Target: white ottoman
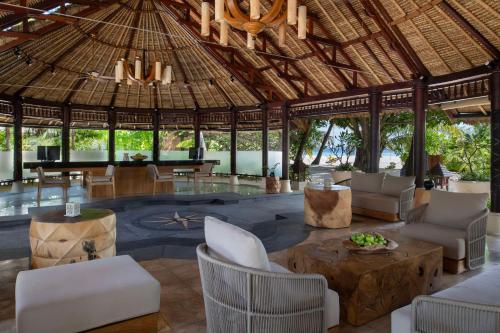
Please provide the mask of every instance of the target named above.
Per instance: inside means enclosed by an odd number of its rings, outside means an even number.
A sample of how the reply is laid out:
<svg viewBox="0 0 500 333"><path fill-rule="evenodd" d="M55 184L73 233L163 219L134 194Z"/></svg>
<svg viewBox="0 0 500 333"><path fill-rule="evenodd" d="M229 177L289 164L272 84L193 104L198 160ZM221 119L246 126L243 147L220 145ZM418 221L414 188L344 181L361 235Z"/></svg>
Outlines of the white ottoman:
<svg viewBox="0 0 500 333"><path fill-rule="evenodd" d="M20 272L17 277L16 286L16 321L18 333L34 332L39 333L57 333L78 332L151 314L158 313L160 306L160 283L129 256L118 256L109 258Z"/></svg>

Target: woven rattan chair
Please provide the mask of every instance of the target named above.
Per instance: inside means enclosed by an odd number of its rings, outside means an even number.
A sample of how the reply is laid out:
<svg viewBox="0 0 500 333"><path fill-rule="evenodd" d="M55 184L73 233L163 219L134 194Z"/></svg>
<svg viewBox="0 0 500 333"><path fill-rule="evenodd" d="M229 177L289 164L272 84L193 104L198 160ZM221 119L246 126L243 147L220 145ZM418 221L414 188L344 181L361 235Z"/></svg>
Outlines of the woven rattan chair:
<svg viewBox="0 0 500 333"><path fill-rule="evenodd" d="M485 333L496 333L500 332L500 306L486 305L427 296L417 296L412 303L411 332L420 333L425 333L429 332L436 333L446 333L450 332L457 333L474 333L478 332Z"/></svg>
<svg viewBox="0 0 500 333"><path fill-rule="evenodd" d="M37 167L36 169L38 177L37 196L37 206L40 206L42 188L62 187L63 191L63 199L66 204L68 197L68 189L70 186L69 180L65 179L50 178L46 177L44 171L42 167Z"/></svg>
<svg viewBox="0 0 500 333"><path fill-rule="evenodd" d="M113 198L116 198L115 179L114 173L116 168L112 165L108 165L104 176L98 176L94 175L90 171L87 177L87 186L88 200L92 199L93 186L111 186L112 190Z"/></svg>
<svg viewBox="0 0 500 333"><path fill-rule="evenodd" d="M175 190L175 181L174 174L172 173L160 173L156 165L152 164L148 164L147 167L149 177L153 180L153 197L156 193L156 187L157 183L171 183L173 193Z"/></svg>
<svg viewBox="0 0 500 333"><path fill-rule="evenodd" d="M443 250L444 257L455 261L465 260L465 267L472 270L477 268L485 263L486 228L489 211L486 207L487 194L458 193L439 191L432 191L430 202L409 211L406 220L406 224L400 231L402 235L443 245Z"/></svg>
<svg viewBox="0 0 500 333"><path fill-rule="evenodd" d="M287 332L327 332L325 316L325 293L327 289L327 281L323 276L314 274L275 273L244 267L219 260L208 254L208 248L206 244L197 246L197 253L203 290L207 323L207 332L216 333L270 332L274 333Z"/></svg>

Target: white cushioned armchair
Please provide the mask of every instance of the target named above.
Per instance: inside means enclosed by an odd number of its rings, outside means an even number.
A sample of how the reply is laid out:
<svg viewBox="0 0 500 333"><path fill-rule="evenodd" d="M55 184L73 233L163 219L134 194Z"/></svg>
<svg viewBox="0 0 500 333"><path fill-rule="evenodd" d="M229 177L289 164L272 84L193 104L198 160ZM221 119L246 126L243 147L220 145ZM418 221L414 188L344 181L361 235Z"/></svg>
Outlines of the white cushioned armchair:
<svg viewBox="0 0 500 333"><path fill-rule="evenodd" d="M207 332L302 332L326 332L328 328L339 324L339 299L337 293L328 289L326 280L323 276L315 274L295 274L276 264L268 261L267 255L261 241L251 233L235 226L207 216L205 222L205 233L207 244L198 245L197 253L201 276L207 322Z"/></svg>
<svg viewBox="0 0 500 333"><path fill-rule="evenodd" d="M483 193L460 193L432 190L429 203L413 209L408 213L405 226L400 229L401 235L442 245L444 258L457 262L465 259L465 267L469 269L479 268L485 261L486 228L489 211L486 207L489 194Z"/></svg>

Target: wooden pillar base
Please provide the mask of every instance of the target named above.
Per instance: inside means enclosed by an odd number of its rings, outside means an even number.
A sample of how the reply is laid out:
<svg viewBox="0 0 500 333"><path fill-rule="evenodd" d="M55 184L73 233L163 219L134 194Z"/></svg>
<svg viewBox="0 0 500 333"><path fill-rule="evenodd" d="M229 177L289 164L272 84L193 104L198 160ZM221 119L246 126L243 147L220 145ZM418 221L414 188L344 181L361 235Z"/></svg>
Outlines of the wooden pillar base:
<svg viewBox="0 0 500 333"><path fill-rule="evenodd" d="M236 175L230 175L229 183L231 186L235 186L239 185L239 183L238 176Z"/></svg>

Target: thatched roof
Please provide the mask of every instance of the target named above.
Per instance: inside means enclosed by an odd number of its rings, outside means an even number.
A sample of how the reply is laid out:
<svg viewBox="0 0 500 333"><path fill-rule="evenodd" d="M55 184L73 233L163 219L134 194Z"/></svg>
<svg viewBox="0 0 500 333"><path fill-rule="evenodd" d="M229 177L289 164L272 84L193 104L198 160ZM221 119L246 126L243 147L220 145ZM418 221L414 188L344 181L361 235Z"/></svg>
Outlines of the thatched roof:
<svg viewBox="0 0 500 333"><path fill-rule="evenodd" d="M233 68L229 66L231 55L225 52L226 65L213 55L212 41L198 39L190 30L199 23L200 0L167 0L89 1L77 0L67 6L65 14L83 18L66 22L36 19L29 20L29 30L23 30L23 14L0 6L0 29L9 29L0 35L0 94L11 96L17 95L47 101L110 107L184 109L257 105L265 99L292 99L307 95L312 96L342 91L356 86L363 87L407 81L415 75L435 76L457 72L476 67L500 56L500 0L305 0L310 17L314 18L314 31L307 40L298 40L293 27L287 27L287 46L279 48L277 31L268 31L265 53L246 49L244 35L231 31L230 48L238 61ZM84 74L94 70L106 76L113 76L115 61L122 56L132 60L145 49L149 59L158 59L173 66L174 83L167 86L150 87L118 85L112 80L83 79ZM48 0L26 0L26 6L47 10L61 2ZM336 45L336 61L324 59L333 52L328 43ZM218 25L212 21L213 37L216 43ZM189 9L190 21L179 19L185 12ZM22 0L9 0L2 3L22 4ZM259 79L252 83L248 77L251 72ZM271 1L261 0L262 5L269 8ZM487 114L489 107L487 103L480 108ZM284 73L285 59L288 63L288 73ZM242 64L253 69L236 68ZM262 48L260 38L256 43Z"/></svg>

